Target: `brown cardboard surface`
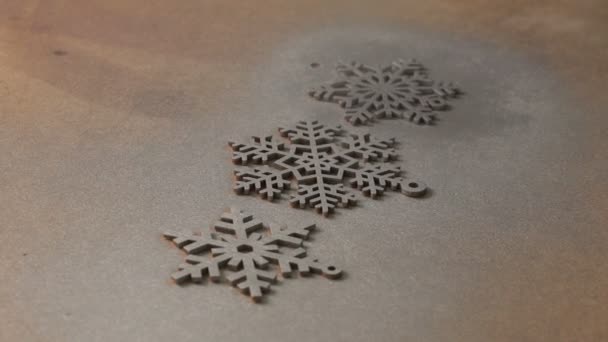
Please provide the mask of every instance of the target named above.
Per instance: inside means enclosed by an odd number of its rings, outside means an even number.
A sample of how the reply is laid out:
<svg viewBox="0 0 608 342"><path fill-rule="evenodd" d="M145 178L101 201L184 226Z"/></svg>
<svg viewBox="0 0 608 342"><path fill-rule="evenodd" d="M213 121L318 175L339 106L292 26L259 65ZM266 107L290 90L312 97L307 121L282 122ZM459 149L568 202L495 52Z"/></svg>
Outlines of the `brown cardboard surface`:
<svg viewBox="0 0 608 342"><path fill-rule="evenodd" d="M0 341L210 341L600 341L608 339L608 248L608 119L605 114L608 42L607 6L601 1L423 1L249 1L6 1L0 4L0 272ZM397 138L402 158L397 163L432 187L432 195L419 201L391 192L378 201L367 200L328 219L309 211L290 209L284 201L272 203L232 193L232 167L227 141L275 132L267 127L287 126L301 119L317 119L329 124L343 124L340 108L310 99L305 90L329 79L338 60L383 64L400 57L421 59L435 79L456 81L465 92L433 127L419 127L403 121L387 121L353 130ZM331 282L319 277L282 281L264 303L256 305L230 287L212 284L177 286L168 279L183 255L160 236L163 231L207 229L227 207L236 205L255 213L265 221L318 224L311 252L344 268L345 279Z"/></svg>

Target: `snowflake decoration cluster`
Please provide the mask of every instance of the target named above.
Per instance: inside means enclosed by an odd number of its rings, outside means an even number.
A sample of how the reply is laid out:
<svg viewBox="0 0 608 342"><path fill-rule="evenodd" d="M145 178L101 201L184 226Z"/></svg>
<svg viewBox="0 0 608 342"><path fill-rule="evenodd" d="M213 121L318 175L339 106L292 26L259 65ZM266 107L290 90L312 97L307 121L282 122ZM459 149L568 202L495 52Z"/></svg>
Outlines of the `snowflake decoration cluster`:
<svg viewBox="0 0 608 342"><path fill-rule="evenodd" d="M299 228L290 228L273 224L266 228L261 221L250 214L234 208L224 214L211 231L197 234L185 234L168 232L163 235L187 253L186 259L171 276L178 284L190 281L201 283L206 277L217 283L225 278L233 285L256 301L260 300L277 278L277 272L269 265L277 265L282 277L289 277L296 270L301 276L319 272L332 280L341 277L341 270L332 265L322 263L306 254L303 244L315 226L309 225Z"/></svg>
<svg viewBox="0 0 608 342"><path fill-rule="evenodd" d="M337 67L338 79L332 82L310 90L309 95L318 100L339 103L345 110L345 119L353 124L364 124L376 119L391 118L404 118L419 124L430 124L434 119L437 111L447 109L447 99L456 97L460 91L449 83L436 82L429 78L426 69L416 60L405 61L399 60L390 65L376 68L355 62L344 64L340 63Z"/></svg>
<svg viewBox="0 0 608 342"><path fill-rule="evenodd" d="M344 187L343 182L347 179L351 186L359 189L367 196L374 198L381 195L386 189L399 190L406 195L412 197L422 196L426 191L426 186L423 182L402 178L400 168L388 163L396 157L394 147L396 141L379 139L367 134L354 134L339 140L335 137L341 133L340 127L331 128L314 121L301 121L293 128L279 129L281 136L286 137L290 143L288 148L281 142L274 140L272 136L254 137L252 143L229 143L233 151L232 159L235 164L244 165L254 163L263 165L250 168L239 168L235 170L236 182L233 189L238 194L258 193L262 198L273 200L290 187L292 179L297 182L297 192L288 200L292 206L301 208L312 207L324 215L328 215L338 206L348 206L354 204L356 200L355 196Z"/></svg>

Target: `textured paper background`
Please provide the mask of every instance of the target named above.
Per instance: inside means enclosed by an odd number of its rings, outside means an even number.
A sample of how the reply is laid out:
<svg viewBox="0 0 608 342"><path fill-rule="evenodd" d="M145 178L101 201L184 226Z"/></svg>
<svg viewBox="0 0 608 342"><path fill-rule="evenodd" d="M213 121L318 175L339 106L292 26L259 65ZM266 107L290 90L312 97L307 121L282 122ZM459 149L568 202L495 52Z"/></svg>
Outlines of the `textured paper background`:
<svg viewBox="0 0 608 342"><path fill-rule="evenodd" d="M375 2L97 1L3 1L0 7L0 269L0 341L282 341L600 341L607 338L608 146L604 91L607 79L606 6L600 1L569 2L393 1ZM343 123L339 107L311 100L305 93L309 87L331 79L333 64L339 60L382 64L401 57L421 59L436 80L457 81L465 93L434 127L419 127L403 121L387 121L354 129L400 140L400 166L432 187L432 196L418 201L392 192L378 201L362 199L359 206L325 219L311 211L293 210L284 202L273 203L232 194L228 141L268 133L301 119L317 119L329 124ZM168 279L183 255L160 236L161 231L206 229L232 204L254 212L263 220L294 224L314 221L319 228L311 240L311 253L340 266L348 273L343 280L331 282L319 276L280 282L264 304L256 305L227 285L177 286Z"/></svg>

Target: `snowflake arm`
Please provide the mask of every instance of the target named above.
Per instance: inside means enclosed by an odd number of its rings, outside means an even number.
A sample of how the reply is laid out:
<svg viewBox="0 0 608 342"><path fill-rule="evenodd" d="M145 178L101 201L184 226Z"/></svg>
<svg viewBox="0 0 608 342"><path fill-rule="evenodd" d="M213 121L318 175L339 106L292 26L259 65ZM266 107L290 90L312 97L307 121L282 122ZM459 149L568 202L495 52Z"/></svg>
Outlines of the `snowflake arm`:
<svg viewBox="0 0 608 342"><path fill-rule="evenodd" d="M297 194L293 196L289 201L292 207L305 208L307 205L317 210L317 211L325 216L329 215L339 205L346 207L355 203L356 199L355 196L347 191L342 184L336 184L318 183L313 185L299 184L298 187Z"/></svg>
<svg viewBox="0 0 608 342"><path fill-rule="evenodd" d="M374 101L373 105L374 109L374 117L379 119L392 118L403 118L403 110L399 103L398 99L392 99L388 100L386 99L382 99L384 100Z"/></svg>
<svg viewBox="0 0 608 342"><path fill-rule="evenodd" d="M406 60L402 59L399 59L384 69L387 72L393 72L399 75L403 76L407 76L411 79L416 80L420 80L427 79L427 71L425 67L421 63L415 59Z"/></svg>
<svg viewBox="0 0 608 342"><path fill-rule="evenodd" d="M251 258L243 258L243 265L241 270L233 274L228 275L227 278L229 282L251 297L255 302L262 298L263 293L269 289L271 285L276 279L276 274L272 272L257 268L254 262Z"/></svg>
<svg viewBox="0 0 608 342"><path fill-rule="evenodd" d="M230 212L224 213L221 217L220 221L217 221L214 226L215 230L227 234L234 234L237 238L246 239L251 233L263 228L262 222L251 214L242 211L236 208L231 208Z"/></svg>
<svg viewBox="0 0 608 342"><path fill-rule="evenodd" d="M227 261L227 259L219 259L207 260L193 254L189 254L185 263L180 264L177 271L170 276L178 283L182 283L188 280L195 282L201 282L206 273L214 281L218 280L220 276L219 267ZM213 248L224 246L222 241L214 239L212 234L183 234L168 232L163 234L165 238L169 239L178 247L189 253L197 253L204 252Z"/></svg>
<svg viewBox="0 0 608 342"><path fill-rule="evenodd" d="M309 95L319 101L332 102L338 103L343 100L346 99L349 91L347 87L347 81L338 81L336 82L328 83L315 88L310 89L308 93Z"/></svg>
<svg viewBox="0 0 608 342"><path fill-rule="evenodd" d="M362 191L364 195L374 198L383 194L386 188L396 191L399 190L408 197L419 197L424 195L427 190L427 186L423 182L399 177L401 170L399 167L390 167L383 165L369 165L365 168L353 171L354 176L350 181L351 186L355 187Z"/></svg>
<svg viewBox="0 0 608 342"><path fill-rule="evenodd" d="M374 198L383 194L383 193L387 187L396 188L392 186L397 180L396 176L401 172L398 167L389 167L382 165L377 165L373 166L369 166L363 169L354 171L355 175L353 179L350 180L351 185L362 191L364 195Z"/></svg>
<svg viewBox="0 0 608 342"><path fill-rule="evenodd" d="M349 122L354 125L365 124L370 122L374 119L375 115L372 110L369 109L370 106L359 106L354 108L348 108L345 113L345 119Z"/></svg>
<svg viewBox="0 0 608 342"><path fill-rule="evenodd" d="M272 224L270 226L271 235L263 239L263 244L272 244L280 246L286 246L295 248L285 253L277 253L274 251L265 251L263 254L264 257L275 262L279 265L281 272L284 277L288 277L293 273L294 269L301 275L308 275L312 272L320 273L333 280L341 275L341 270L334 266L321 263L317 260L306 256L306 250L301 247L304 240L308 239L309 235L315 228L314 224L307 225L300 228L290 228L283 226Z"/></svg>
<svg viewBox="0 0 608 342"><path fill-rule="evenodd" d="M223 245L221 241L214 239L214 237L211 233L189 234L183 234L171 232L167 232L162 235L167 239L170 240L178 247L182 249L188 253L194 253L203 252L215 247L219 247Z"/></svg>
<svg viewBox="0 0 608 342"><path fill-rule="evenodd" d="M221 276L220 269L229 259L228 257L210 259L195 255L188 255L185 260L186 262L179 265L178 270L171 275L171 278L178 283L183 283L189 280L200 284L206 275L213 281L215 282L219 281Z"/></svg>
<svg viewBox="0 0 608 342"><path fill-rule="evenodd" d="M290 153L295 154L303 152L310 152L314 154L321 152L331 152L333 147L331 143L334 141L334 137L340 133L340 127L326 127L317 121L299 121L294 128L279 128L280 135L288 138L291 144Z"/></svg>
<svg viewBox="0 0 608 342"><path fill-rule="evenodd" d="M426 107L410 107L404 110L404 117L410 121L414 122L418 124L431 124L435 118L435 114L430 108Z"/></svg>
<svg viewBox="0 0 608 342"><path fill-rule="evenodd" d="M247 164L251 162L258 163L267 163L272 160L276 159L284 154L283 148L283 144L277 142L272 139L272 136L268 136L264 137L252 137L253 142L249 143L245 143L229 142L229 145L233 151L233 155L232 159L235 164Z"/></svg>
<svg viewBox="0 0 608 342"><path fill-rule="evenodd" d="M339 103L343 106L351 107L353 104L348 104L351 100L349 97L350 90L348 86L349 82L348 78L353 76L364 77L366 72L374 71L373 69L363 64L355 62L351 62L349 63L337 63L336 70L341 77L342 78L336 81L327 83L316 88L312 88L308 93L310 96L320 101Z"/></svg>
<svg viewBox="0 0 608 342"><path fill-rule="evenodd" d="M345 150L335 156L347 156L368 161L381 160L379 161L387 162L396 158L396 152L394 148L395 143L394 139L383 140L374 137L369 134L354 134L347 138L342 140L342 146Z"/></svg>
<svg viewBox="0 0 608 342"><path fill-rule="evenodd" d="M376 73L379 71L376 69L359 62L352 61L348 63L339 62L336 67L336 72L346 78L354 76L363 78L368 76L369 73Z"/></svg>
<svg viewBox="0 0 608 342"><path fill-rule="evenodd" d="M261 195L261 197L270 201L279 196L285 189L289 189L290 185L290 181L287 178L289 174L285 172L273 170L267 167L262 168L244 169L245 168L236 169L234 173L236 178L235 184L233 188L237 194L248 194L253 191Z"/></svg>
<svg viewBox="0 0 608 342"><path fill-rule="evenodd" d="M278 264L281 271L282 276L289 277L292 275L294 270L297 270L300 275L305 276L309 275L312 273L318 273L323 275L330 279L336 279L340 277L342 272L340 269L332 265L319 262L318 259L311 258L306 255L306 250L302 248L291 250L288 254L269 253L271 252L263 253L265 257L274 261Z"/></svg>
<svg viewBox="0 0 608 342"><path fill-rule="evenodd" d="M285 226L281 226L276 224L270 224L269 228L271 235L264 238L262 242L267 245L272 244L280 246L286 246L294 248L301 247L304 240L306 240L310 234L315 228L314 224L307 225L303 227L297 228L289 228Z"/></svg>

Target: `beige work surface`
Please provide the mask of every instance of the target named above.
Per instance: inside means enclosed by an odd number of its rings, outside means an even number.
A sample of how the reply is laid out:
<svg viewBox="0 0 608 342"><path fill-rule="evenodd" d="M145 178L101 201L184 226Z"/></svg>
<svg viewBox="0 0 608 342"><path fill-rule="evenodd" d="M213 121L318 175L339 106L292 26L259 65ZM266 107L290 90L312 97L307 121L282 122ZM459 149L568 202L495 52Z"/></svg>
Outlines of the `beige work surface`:
<svg viewBox="0 0 608 342"><path fill-rule="evenodd" d="M0 341L448 341L453 342L608 341L608 84L608 3L604 1L394 1L0 0ZM416 126L399 119L351 129L399 140L400 165L411 175L426 182L433 191L427 198L414 199L390 192L377 202L359 195L359 205L326 219L309 210L291 209L284 199L273 203L234 193L228 141L273 133L302 119L317 119L328 124L344 124L340 107L308 98L306 89L332 79L335 62L354 60L376 65L402 58L417 58L427 66L433 79L457 82L464 92L434 126ZM255 304L226 284L176 286L169 277L184 256L160 235L165 230L189 231L207 228L231 205L255 212L263 221L294 224L316 223L318 228L309 244L311 253L346 270L345 278L334 282L318 276L280 281L262 304Z"/></svg>

